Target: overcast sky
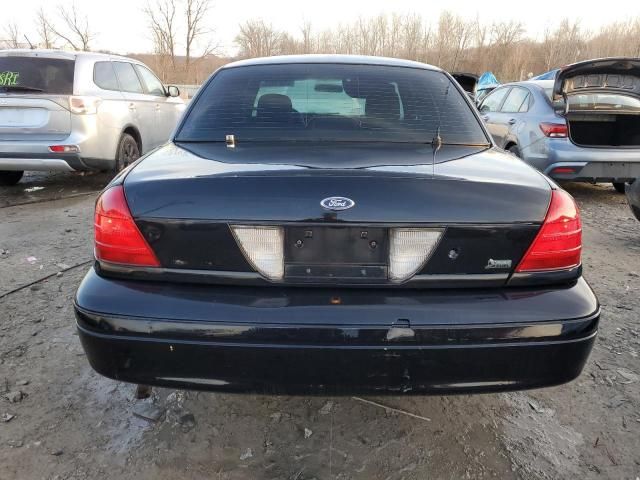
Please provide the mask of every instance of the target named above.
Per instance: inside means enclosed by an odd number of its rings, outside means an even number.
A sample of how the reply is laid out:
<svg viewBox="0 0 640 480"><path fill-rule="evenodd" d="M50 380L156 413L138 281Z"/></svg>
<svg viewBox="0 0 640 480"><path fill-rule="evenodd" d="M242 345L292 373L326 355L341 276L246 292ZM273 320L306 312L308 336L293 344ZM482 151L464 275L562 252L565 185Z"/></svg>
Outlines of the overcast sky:
<svg viewBox="0 0 640 480"><path fill-rule="evenodd" d="M529 35L533 37L539 36L547 26L555 24L562 17L579 18L584 28L596 28L604 23L640 16L640 0L625 0L611 3L589 0L537 0L533 1L513 0L450 0L446 1L420 0L214 0L214 7L209 17L209 24L215 31L215 38L222 48L221 53L231 55L235 53L234 37L239 24L248 19L261 18L275 27L297 33L299 25L305 20L310 21L318 29L325 29L340 23L349 23L361 16L368 17L383 13L416 13L426 18L436 19L444 8L470 19L477 17L484 21L517 19L525 24ZM108 50L118 53L132 53L147 52L151 50L151 43L142 11L148 0L76 0L76 5L89 14L92 26L97 35L91 48ZM14 21L34 39L33 24L34 13L41 6L54 13L53 5L70 4L72 0L6 0L0 22Z"/></svg>

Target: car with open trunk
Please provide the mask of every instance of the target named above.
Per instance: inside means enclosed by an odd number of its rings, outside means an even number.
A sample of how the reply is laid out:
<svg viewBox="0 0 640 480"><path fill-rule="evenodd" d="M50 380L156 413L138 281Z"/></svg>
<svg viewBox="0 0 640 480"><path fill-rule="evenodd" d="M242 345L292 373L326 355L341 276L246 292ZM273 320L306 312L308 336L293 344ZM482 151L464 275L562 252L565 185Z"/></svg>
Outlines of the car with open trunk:
<svg viewBox="0 0 640 480"><path fill-rule="evenodd" d="M607 58L581 62L561 68L556 72L554 80L535 80L506 84L494 90L479 106L482 117L497 144L557 180L600 182L612 182L619 192L624 192L625 184L640 176L640 58Z"/></svg>
<svg viewBox="0 0 640 480"><path fill-rule="evenodd" d="M118 175L98 197L95 214L95 262L78 288L74 304L80 338L92 368L111 378L139 384L238 392L287 393L441 393L510 390L560 384L579 376L595 340L600 313L597 299L582 275L580 214L572 197L540 172L496 147L467 95L448 73L423 63L377 57L308 55L246 60L228 64L213 74L192 100L170 143L147 155Z"/></svg>

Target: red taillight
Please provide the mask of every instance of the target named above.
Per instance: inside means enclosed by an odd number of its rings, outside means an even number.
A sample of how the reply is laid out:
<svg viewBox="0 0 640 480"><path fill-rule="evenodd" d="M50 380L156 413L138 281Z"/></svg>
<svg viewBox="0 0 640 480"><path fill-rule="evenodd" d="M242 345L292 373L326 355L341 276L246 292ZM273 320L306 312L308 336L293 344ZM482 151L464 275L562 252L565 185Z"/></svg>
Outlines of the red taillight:
<svg viewBox="0 0 640 480"><path fill-rule="evenodd" d="M539 126L541 130L546 137L555 138L566 138L568 134L567 124L564 124L542 122Z"/></svg>
<svg viewBox="0 0 640 480"><path fill-rule="evenodd" d="M560 174L574 174L576 171L576 169L572 167L556 167L551 171L551 175Z"/></svg>
<svg viewBox="0 0 640 480"><path fill-rule="evenodd" d="M518 266L515 272L528 272L547 271L567 269L580 265L582 244L581 239L581 222L578 210L574 200L568 193L562 190L553 190L550 205L545 220L532 244Z"/></svg>
<svg viewBox="0 0 640 480"><path fill-rule="evenodd" d="M53 145L48 147L51 152L58 153L77 153L80 151L78 146L76 145Z"/></svg>
<svg viewBox="0 0 640 480"><path fill-rule="evenodd" d="M95 250L95 256L97 260L121 264L158 267L160 263L138 229L132 217L128 207L122 186L114 186L103 193L97 201L94 220Z"/></svg>

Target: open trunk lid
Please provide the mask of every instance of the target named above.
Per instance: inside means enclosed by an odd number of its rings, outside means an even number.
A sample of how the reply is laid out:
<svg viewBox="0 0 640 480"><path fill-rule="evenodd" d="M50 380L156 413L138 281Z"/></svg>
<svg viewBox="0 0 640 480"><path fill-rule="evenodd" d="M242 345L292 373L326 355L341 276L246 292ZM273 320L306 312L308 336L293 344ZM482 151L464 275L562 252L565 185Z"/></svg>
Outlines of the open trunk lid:
<svg viewBox="0 0 640 480"><path fill-rule="evenodd" d="M450 75L458 82L465 92L469 94L473 97L475 93L476 86L478 82L479 76L474 74L462 72L454 72Z"/></svg>
<svg viewBox="0 0 640 480"><path fill-rule="evenodd" d="M640 58L604 58L576 63L565 67L559 70L556 76L553 91L553 100L563 106L564 114L579 113L617 113L640 114Z"/></svg>
<svg viewBox="0 0 640 480"><path fill-rule="evenodd" d="M569 131L569 137L574 144L584 147L619 148L640 148L640 58L605 58L576 63L560 69L557 73L553 89L553 100L556 111L566 117Z"/></svg>

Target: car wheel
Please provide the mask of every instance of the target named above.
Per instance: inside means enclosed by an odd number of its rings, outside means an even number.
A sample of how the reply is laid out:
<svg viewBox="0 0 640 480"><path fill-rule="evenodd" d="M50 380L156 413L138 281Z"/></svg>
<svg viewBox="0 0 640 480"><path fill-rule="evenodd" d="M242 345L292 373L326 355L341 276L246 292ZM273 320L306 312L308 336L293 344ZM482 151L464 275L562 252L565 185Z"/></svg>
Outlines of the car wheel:
<svg viewBox="0 0 640 480"><path fill-rule="evenodd" d="M118 145L115 168L116 172L120 172L140 157L140 151L136 141L130 134L123 134Z"/></svg>
<svg viewBox="0 0 640 480"><path fill-rule="evenodd" d="M625 183L623 182L612 182L612 184L615 190L619 193L625 193Z"/></svg>
<svg viewBox="0 0 640 480"><path fill-rule="evenodd" d="M21 179L23 177L24 171L0 171L0 185L8 186L17 184Z"/></svg>
<svg viewBox="0 0 640 480"><path fill-rule="evenodd" d="M511 145L507 150L514 155L519 158L522 158L521 155L520 151L517 145Z"/></svg>

